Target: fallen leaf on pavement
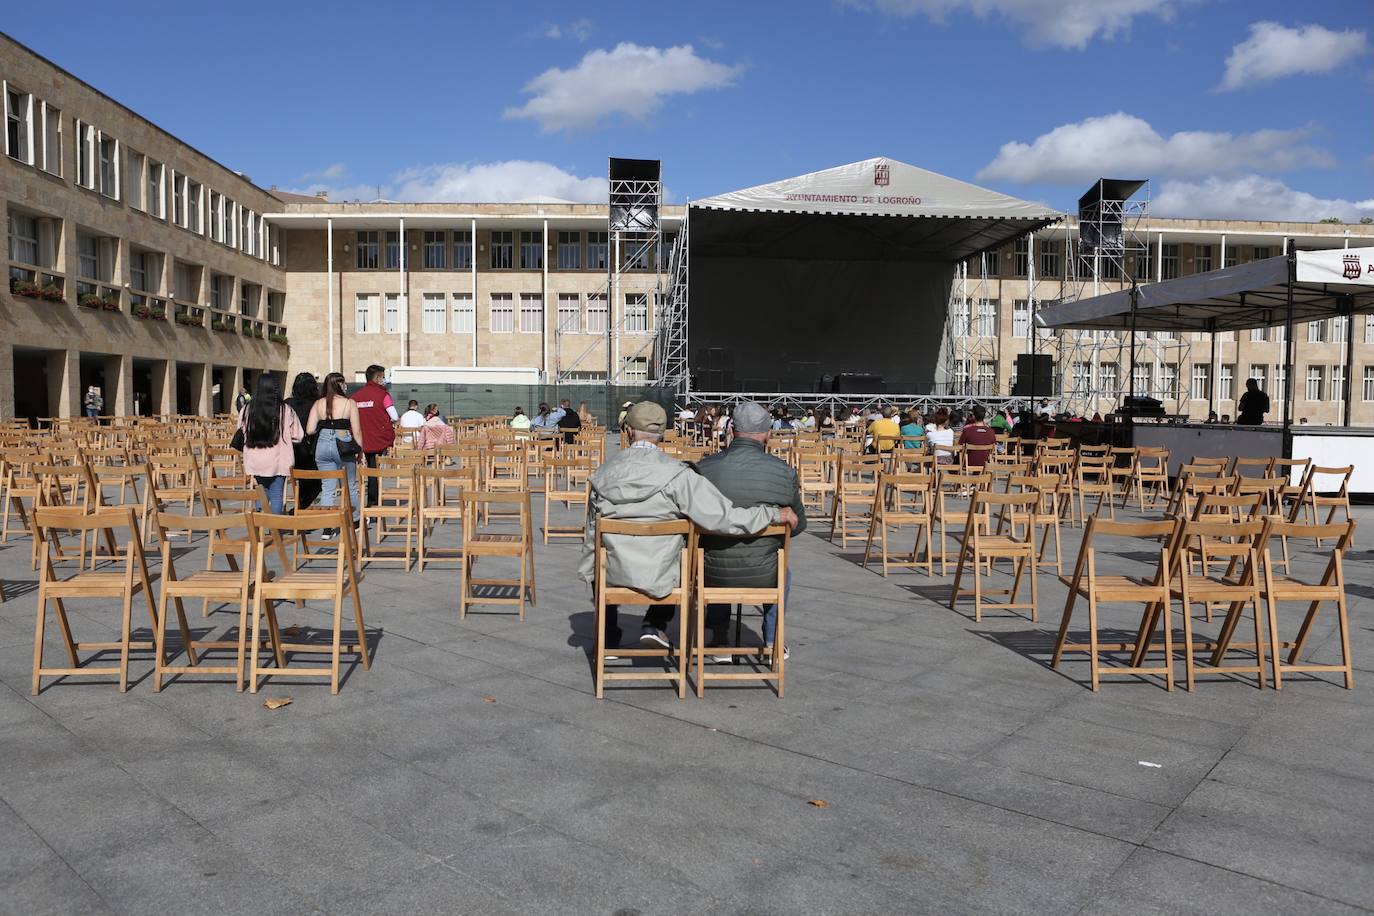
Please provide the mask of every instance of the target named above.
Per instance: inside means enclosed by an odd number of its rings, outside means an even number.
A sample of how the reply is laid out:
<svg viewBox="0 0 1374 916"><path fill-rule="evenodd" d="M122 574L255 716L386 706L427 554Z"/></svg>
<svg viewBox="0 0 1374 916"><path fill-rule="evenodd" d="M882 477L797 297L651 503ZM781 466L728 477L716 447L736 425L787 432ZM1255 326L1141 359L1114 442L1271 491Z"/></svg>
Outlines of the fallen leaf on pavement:
<svg viewBox="0 0 1374 916"><path fill-rule="evenodd" d="M812 799L807 803L813 807L822 808L828 808L829 806L828 802L822 799Z"/></svg>
<svg viewBox="0 0 1374 916"><path fill-rule="evenodd" d="M483 697L483 701L486 703L496 703L496 697L489 695Z"/></svg>
<svg viewBox="0 0 1374 916"><path fill-rule="evenodd" d="M265 700L263 705L270 710L274 710L289 705L294 701L289 697L273 697Z"/></svg>

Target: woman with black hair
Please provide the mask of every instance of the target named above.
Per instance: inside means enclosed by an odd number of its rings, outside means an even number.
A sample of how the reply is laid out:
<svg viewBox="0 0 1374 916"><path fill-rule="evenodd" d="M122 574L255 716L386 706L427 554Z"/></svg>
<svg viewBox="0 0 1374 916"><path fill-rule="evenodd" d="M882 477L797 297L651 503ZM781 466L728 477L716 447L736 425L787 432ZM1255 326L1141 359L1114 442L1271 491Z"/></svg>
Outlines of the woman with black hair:
<svg viewBox="0 0 1374 916"><path fill-rule="evenodd" d="M292 392L286 403L293 409L303 429L306 427L311 409L320 396L320 385L313 373L300 372L293 381ZM294 448L294 468L304 470L317 470L315 451L317 435L308 433ZM296 511L308 508L318 498L321 491L321 482L316 480L301 480L298 485Z"/></svg>
<svg viewBox="0 0 1374 916"><path fill-rule="evenodd" d="M331 372L324 379L321 396L312 409L306 427L307 431L317 434L316 459L320 470L345 470L353 516L352 521L356 524L360 507L356 498L357 490L356 479L358 458L364 445L358 406L348 395L345 377L340 372ZM333 507L341 504L337 480L327 479L324 484L320 501L321 506Z"/></svg>
<svg viewBox="0 0 1374 916"><path fill-rule="evenodd" d="M281 385L275 375L265 372L258 376L254 395L241 411L239 421L244 433L243 465L246 473L254 476L266 492L271 512L278 515L282 512L284 483L294 463L294 443L301 441L304 434L296 414L282 398Z"/></svg>

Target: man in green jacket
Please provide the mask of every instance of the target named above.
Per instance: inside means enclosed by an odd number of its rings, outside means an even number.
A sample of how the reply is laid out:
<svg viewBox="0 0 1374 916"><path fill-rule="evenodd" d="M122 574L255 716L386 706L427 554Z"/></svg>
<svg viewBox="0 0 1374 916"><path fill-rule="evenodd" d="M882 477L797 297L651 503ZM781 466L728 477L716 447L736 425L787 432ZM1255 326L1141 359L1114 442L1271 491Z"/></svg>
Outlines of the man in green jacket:
<svg viewBox="0 0 1374 916"><path fill-rule="evenodd" d="M699 472L737 507L789 507L798 519L793 533L805 531L806 521L797 472L785 462L766 453L771 427L769 411L754 401L739 404L732 414L733 441L725 451L704 458L698 465ZM709 587L768 588L776 584L779 537L760 537L741 540L703 535L700 543L705 552L705 582ZM712 644L727 645L730 605L709 605L706 622ZM772 648L776 626L776 605L765 605L761 636L765 645ZM790 570L786 581L790 589Z"/></svg>
<svg viewBox="0 0 1374 916"><path fill-rule="evenodd" d="M667 426L666 410L654 402L644 401L630 406L623 421L633 442L612 456L591 475L591 504L585 529L584 550L579 572L585 582L595 585L595 525L600 517L639 521L660 521L687 518L704 530L733 535L752 534L780 521L796 525L798 517L790 508L737 507L720 494L716 487L688 466L664 453L657 448ZM607 535L607 584L635 589L653 598L666 597L677 585L682 537ZM665 630L675 613L675 604L655 604L647 608L639 641L642 645L670 648ZM605 626L607 647L620 644L617 606L608 605Z"/></svg>

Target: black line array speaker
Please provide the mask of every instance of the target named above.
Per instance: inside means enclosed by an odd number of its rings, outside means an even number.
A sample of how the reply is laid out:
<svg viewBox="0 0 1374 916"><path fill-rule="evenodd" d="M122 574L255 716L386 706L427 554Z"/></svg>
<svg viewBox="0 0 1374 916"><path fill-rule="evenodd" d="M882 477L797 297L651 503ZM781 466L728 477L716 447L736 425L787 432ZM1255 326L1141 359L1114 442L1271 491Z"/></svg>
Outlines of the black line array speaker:
<svg viewBox="0 0 1374 916"><path fill-rule="evenodd" d="M1019 354L1016 359L1016 375L1013 394L1019 397L1049 397L1053 395L1053 360L1050 354Z"/></svg>

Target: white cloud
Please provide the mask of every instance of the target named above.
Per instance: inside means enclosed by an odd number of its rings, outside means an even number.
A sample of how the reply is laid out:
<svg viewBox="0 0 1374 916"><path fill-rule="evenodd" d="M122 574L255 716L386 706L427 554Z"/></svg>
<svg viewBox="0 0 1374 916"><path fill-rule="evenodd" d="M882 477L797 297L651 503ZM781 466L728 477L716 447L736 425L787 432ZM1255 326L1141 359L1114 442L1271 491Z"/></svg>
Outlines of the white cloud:
<svg viewBox="0 0 1374 916"><path fill-rule="evenodd" d="M440 163L408 168L396 174L387 182L377 185L339 185L317 180L300 189L285 189L293 193L313 195L321 191L328 192L330 201L369 200L382 199L419 202L510 202L522 200L555 198L575 202L605 202L608 184L604 177L581 177L548 162L524 160L507 160L485 163ZM347 174L340 164L339 175Z"/></svg>
<svg viewBox="0 0 1374 916"><path fill-rule="evenodd" d="M1319 25L1308 25L1293 29L1274 22L1263 21L1251 24L1249 38L1233 47L1227 58L1224 77L1219 89L1232 90L1293 75L1329 73L1367 50L1367 36L1363 30L1334 31Z"/></svg>
<svg viewBox="0 0 1374 916"><path fill-rule="evenodd" d="M323 182L338 181L346 177L347 171L345 164L340 161L318 170L305 173L296 180L303 182Z"/></svg>
<svg viewBox="0 0 1374 916"><path fill-rule="evenodd" d="M661 107L665 96L721 88L731 85L742 68L699 57L690 44L663 49L622 42L609 51L601 49L590 51L571 69L550 68L529 82L523 91L534 96L521 107L506 108L505 118L536 120L544 132L594 127L602 118L617 114L643 119Z"/></svg>
<svg viewBox="0 0 1374 916"><path fill-rule="evenodd" d="M1180 131L1166 137L1141 118L1121 112L1058 126L1029 143L1013 141L1003 145L994 159L978 173L979 180L1000 180L1018 183L1081 184L1104 175L1132 177L1196 177L1252 171L1279 171L1335 165L1329 153L1304 143L1312 129L1281 130L1265 129L1246 134L1202 131Z"/></svg>
<svg viewBox="0 0 1374 916"><path fill-rule="evenodd" d="M1361 201L1325 198L1291 188L1279 179L1252 174L1228 178L1213 177L1198 181L1165 181L1150 205L1151 213L1162 216L1222 219L1313 221L1336 216L1346 222L1357 222L1362 217L1374 216L1374 198Z"/></svg>
<svg viewBox="0 0 1374 916"><path fill-rule="evenodd" d="M570 38L579 42L585 42L590 38L593 28L592 20L585 18L581 18L565 25L551 23L546 26L543 37L554 39Z"/></svg>
<svg viewBox="0 0 1374 916"><path fill-rule="evenodd" d="M1191 0L841 0L842 5L863 9L873 9L882 14L900 17L923 15L939 23L952 13L967 11L981 18L1000 17L1023 31L1024 40L1031 46L1083 49L1097 35L1110 39L1128 30L1136 16L1152 15L1168 21L1179 6Z"/></svg>

